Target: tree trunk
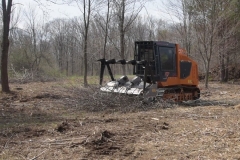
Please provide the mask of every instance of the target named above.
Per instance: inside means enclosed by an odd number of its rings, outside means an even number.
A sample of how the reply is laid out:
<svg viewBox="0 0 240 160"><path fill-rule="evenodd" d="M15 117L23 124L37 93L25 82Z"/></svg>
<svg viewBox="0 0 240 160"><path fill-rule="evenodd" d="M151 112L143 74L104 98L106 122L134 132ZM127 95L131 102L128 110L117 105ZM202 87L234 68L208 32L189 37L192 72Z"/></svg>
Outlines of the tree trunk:
<svg viewBox="0 0 240 160"><path fill-rule="evenodd" d="M94 62L92 60L91 72L91 76L95 75L94 74Z"/></svg>
<svg viewBox="0 0 240 160"><path fill-rule="evenodd" d="M219 55L220 63L220 82L224 82L225 74L225 50L226 52L225 47L225 41L222 33L220 36L223 41L224 42L220 43L220 47L218 47L223 49L221 50L220 51ZM221 27L222 30L224 30L224 23Z"/></svg>
<svg viewBox="0 0 240 160"><path fill-rule="evenodd" d="M108 0L107 16L107 18L105 28L105 36L104 41L103 54L103 58L106 58L106 47L108 34L108 30L109 20L110 6L110 0Z"/></svg>
<svg viewBox="0 0 240 160"><path fill-rule="evenodd" d="M125 59L124 50L124 33L121 33L120 38L120 45L121 59ZM125 66L127 65L122 65L123 76L124 75L126 75L126 67Z"/></svg>
<svg viewBox="0 0 240 160"><path fill-rule="evenodd" d="M84 58L81 58L81 73L80 74L81 76L84 75Z"/></svg>
<svg viewBox="0 0 240 160"><path fill-rule="evenodd" d="M124 54L125 50L124 52L125 46L125 38L124 40L125 36L124 26L125 16L125 0L122 0L121 7L122 7L121 10L121 15L119 27L120 31L120 53L121 59L125 59L125 52ZM124 75L126 75L126 69L125 65L122 65L123 76Z"/></svg>
<svg viewBox="0 0 240 160"><path fill-rule="evenodd" d="M87 64L87 37L85 34L85 36L84 40L85 38L84 43L84 86L87 87L88 86L87 77L87 69L88 71ZM85 33L86 35L86 30Z"/></svg>
<svg viewBox="0 0 240 160"><path fill-rule="evenodd" d="M66 75L68 78L69 74L69 64L67 59L66 64Z"/></svg>
<svg viewBox="0 0 240 160"><path fill-rule="evenodd" d="M225 67L224 58L224 54L222 50L222 52L220 51L219 55L220 53L220 82L223 82L224 81L225 73Z"/></svg>
<svg viewBox="0 0 240 160"><path fill-rule="evenodd" d="M208 88L209 76L209 71L210 61L207 61L206 69L205 78L205 88Z"/></svg>
<svg viewBox="0 0 240 160"><path fill-rule="evenodd" d="M87 56L88 40L88 33L90 20L91 6L91 0L88 0L88 7L86 7L86 5L85 0L84 1L84 13L83 11L84 17L83 15L84 21L84 30L85 28L84 35L84 86L86 87L88 86L87 75L88 68L87 64L88 60ZM87 12L86 14L86 10L87 8Z"/></svg>
<svg viewBox="0 0 240 160"><path fill-rule="evenodd" d="M227 55L226 60L225 73L224 82L228 82L229 76L229 60L230 62L229 58L229 54L227 52L226 57Z"/></svg>
<svg viewBox="0 0 240 160"><path fill-rule="evenodd" d="M4 0L2 0L2 4L3 18L3 31L2 44L2 48L1 65L1 81L2 91L5 92L10 92L8 78L8 60L9 42L9 34L10 22L11 14L12 0L8 0L8 4L6 7L6 1Z"/></svg>
<svg viewBox="0 0 240 160"><path fill-rule="evenodd" d="M71 58L71 67L72 65L71 71L71 75L74 75L74 66L75 68L74 63L73 55L74 57L73 53L74 53L72 49Z"/></svg>

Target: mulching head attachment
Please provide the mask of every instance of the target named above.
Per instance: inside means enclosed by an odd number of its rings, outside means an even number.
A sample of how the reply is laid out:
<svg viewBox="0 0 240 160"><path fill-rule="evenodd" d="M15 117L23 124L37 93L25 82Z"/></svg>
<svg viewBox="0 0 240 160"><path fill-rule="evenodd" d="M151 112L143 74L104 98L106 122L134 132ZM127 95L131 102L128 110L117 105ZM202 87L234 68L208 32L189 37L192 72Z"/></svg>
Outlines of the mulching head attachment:
<svg viewBox="0 0 240 160"><path fill-rule="evenodd" d="M125 59L119 60L112 59L108 60L104 59L97 60L101 62L100 85L102 85L103 78L105 67L106 65L111 79L112 80L100 88L101 91L105 92L122 93L130 95L139 95L143 94L145 98L154 97L157 95L157 86L158 85L153 82L149 83L146 82L146 75L149 73L146 73L151 64L146 61L138 61L134 60L126 61ZM141 77L137 76L131 80L130 81L126 75L125 75L120 78L121 79L116 80L113 75L110 66L110 64L120 64L124 65L128 64L135 65L140 65L143 67L145 74Z"/></svg>

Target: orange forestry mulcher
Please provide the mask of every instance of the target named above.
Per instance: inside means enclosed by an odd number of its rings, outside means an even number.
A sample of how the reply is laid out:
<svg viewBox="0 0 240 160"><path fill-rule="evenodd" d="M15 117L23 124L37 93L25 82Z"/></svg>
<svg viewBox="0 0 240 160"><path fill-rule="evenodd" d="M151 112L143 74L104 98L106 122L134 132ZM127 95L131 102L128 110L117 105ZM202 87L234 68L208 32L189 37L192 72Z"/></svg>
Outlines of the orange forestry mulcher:
<svg viewBox="0 0 240 160"><path fill-rule="evenodd" d="M102 83L105 66L107 66L111 79L111 81L101 87L101 91L107 92L122 93L130 95L139 95L143 94L146 99L158 97L165 99L171 99L178 102L190 100L195 100L200 98L200 91L198 87L199 80L198 79L198 70L197 63L186 55L184 50L180 48L178 44L171 43L162 41L136 41L135 44L135 49L134 60L126 61L125 59L116 61L115 59L107 60L103 59L97 60L101 62L100 85L102 85ZM133 74L137 76L130 81L126 75L117 80L114 79L110 66L110 64L121 64L123 65L130 64L134 65Z"/></svg>

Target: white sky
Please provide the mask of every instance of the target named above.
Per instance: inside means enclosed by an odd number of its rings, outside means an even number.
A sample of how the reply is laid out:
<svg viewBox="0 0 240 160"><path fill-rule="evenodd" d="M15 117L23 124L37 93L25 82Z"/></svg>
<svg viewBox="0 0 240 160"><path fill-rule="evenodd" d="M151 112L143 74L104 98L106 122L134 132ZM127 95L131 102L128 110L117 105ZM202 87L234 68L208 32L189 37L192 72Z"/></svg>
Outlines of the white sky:
<svg viewBox="0 0 240 160"><path fill-rule="evenodd" d="M51 20L55 18L70 18L81 15L81 13L78 8L77 6L70 6L66 4L62 5L55 4L48 2L47 2L44 0L35 0L41 2L47 7L42 7L42 11L43 10L47 11L48 15L46 15L48 20ZM142 16L153 16L156 18L162 19L165 20L172 21L172 16L168 15L166 9L163 4L162 1L169 1L167 0L152 0L152 1L147 3L141 13ZM38 4L33 0L13 0L13 2L18 4L22 9L26 9L26 11L29 7L29 6L33 7L40 8ZM55 0L51 0L53 1Z"/></svg>

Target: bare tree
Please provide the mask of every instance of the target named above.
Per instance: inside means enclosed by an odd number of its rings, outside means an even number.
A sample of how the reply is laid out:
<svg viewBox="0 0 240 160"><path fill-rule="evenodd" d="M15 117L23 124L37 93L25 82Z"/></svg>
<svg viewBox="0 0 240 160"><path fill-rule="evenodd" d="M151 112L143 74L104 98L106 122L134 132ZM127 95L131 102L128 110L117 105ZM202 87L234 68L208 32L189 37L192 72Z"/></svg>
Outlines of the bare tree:
<svg viewBox="0 0 240 160"><path fill-rule="evenodd" d="M29 47L30 48L34 58L31 69L32 70L33 70L35 66L37 71L39 66L40 60L39 55L37 51L37 26L40 24L37 24L37 17L39 17L38 13L36 12L36 8L32 8L29 6L28 10L26 10L24 11L24 15L26 20L27 26L26 31L30 36L32 41Z"/></svg>
<svg viewBox="0 0 240 160"><path fill-rule="evenodd" d="M84 28L83 33L83 41L84 65L84 86L87 87L88 85L87 77L88 75L88 40L89 37L88 37L90 25L90 22L94 11L96 11L99 6L100 8L100 5L102 2L98 0L74 0L76 3L80 11L82 12L83 16L83 24Z"/></svg>
<svg viewBox="0 0 240 160"><path fill-rule="evenodd" d="M91 7L92 3L91 5L91 0L86 0L88 1L83 0L83 12L84 28L84 86L86 87L88 86L87 75L87 69L88 63L87 65L88 61L87 55L88 43L88 39L89 25L90 21Z"/></svg>
<svg viewBox="0 0 240 160"><path fill-rule="evenodd" d="M186 49L188 55L191 55L192 53L192 42L193 36L192 32L193 32L192 26L193 6L193 0L168 0L166 4L165 4L172 16L176 17L178 20L179 21L175 21L173 18L172 22L174 25L175 31L173 32L178 32L179 41L176 43L182 43L183 48Z"/></svg>
<svg viewBox="0 0 240 160"><path fill-rule="evenodd" d="M70 44L69 40L71 35L69 32L71 29L70 25L70 21L65 19L55 19L47 24L51 37L52 47L53 45L54 54L56 58L60 72L63 73L64 73L65 70L67 75L68 75L68 62L69 58L68 53L70 49L71 45L70 47L69 42ZM72 37L72 41L74 40Z"/></svg>
<svg viewBox="0 0 240 160"><path fill-rule="evenodd" d="M230 62L230 56L236 51L233 51L236 46L236 31L237 33L239 27L239 23L236 19L236 14L234 10L233 6L236 7L231 3L233 3L237 4L231 0L220 0L219 3L218 7L221 14L220 20L218 22L218 46L219 44L218 50L219 66L220 70L219 73L220 81L222 82L226 82L228 81Z"/></svg>
<svg viewBox="0 0 240 160"><path fill-rule="evenodd" d="M115 13L116 14L119 32L120 54L119 52L121 59L125 59L126 58L125 53L125 35L128 29L129 31L130 27L132 24L136 19L138 15L144 6L145 2L144 0L115 0L113 1L114 5ZM124 75L126 75L126 70L125 65L122 66L123 74Z"/></svg>
<svg viewBox="0 0 240 160"><path fill-rule="evenodd" d="M216 43L217 44L215 39L217 34L217 23L219 19L218 4L218 0L209 0L211 1L203 0L196 0L194 6L195 10L194 19L193 18L197 45L196 46L196 50L200 55L204 63L205 75L205 87L208 88L209 77L210 65L214 51L217 47Z"/></svg>
<svg viewBox="0 0 240 160"><path fill-rule="evenodd" d="M10 92L8 78L8 60L9 42L9 34L10 24L11 14L12 0L8 0L8 4L6 6L6 0L2 0L2 4L3 20L3 31L2 44L2 48L1 65L1 81L2 91L5 92Z"/></svg>
<svg viewBox="0 0 240 160"><path fill-rule="evenodd" d="M110 13L111 5L110 7L111 3L111 0L106 0L107 5L106 3L107 8L106 11L107 9L106 13L102 14L101 12L97 12L97 13L94 18L94 19L98 26L99 25L101 29L104 33L103 32L104 38L103 51L103 55L102 53L103 58L106 58L107 47L107 43L109 34L109 25L111 16Z"/></svg>

